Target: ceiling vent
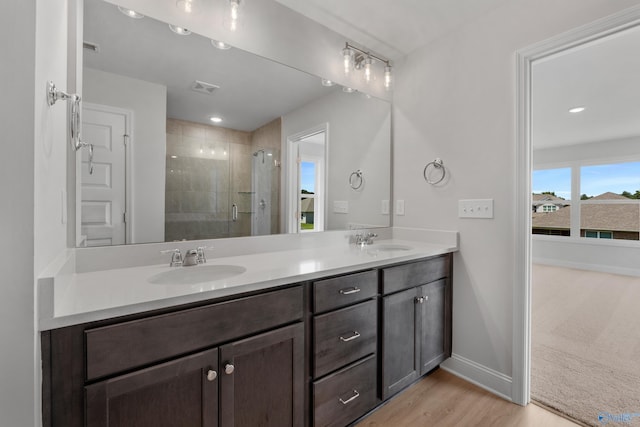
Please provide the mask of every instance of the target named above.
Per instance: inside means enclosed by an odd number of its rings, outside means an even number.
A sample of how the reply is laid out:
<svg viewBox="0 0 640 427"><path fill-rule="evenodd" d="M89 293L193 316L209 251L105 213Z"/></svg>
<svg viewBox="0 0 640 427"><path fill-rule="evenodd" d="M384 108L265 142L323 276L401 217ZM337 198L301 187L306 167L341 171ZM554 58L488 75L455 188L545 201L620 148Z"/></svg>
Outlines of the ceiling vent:
<svg viewBox="0 0 640 427"><path fill-rule="evenodd" d="M196 80L192 85L191 88L193 91L209 95L212 95L216 90L220 88L219 86L204 82Z"/></svg>

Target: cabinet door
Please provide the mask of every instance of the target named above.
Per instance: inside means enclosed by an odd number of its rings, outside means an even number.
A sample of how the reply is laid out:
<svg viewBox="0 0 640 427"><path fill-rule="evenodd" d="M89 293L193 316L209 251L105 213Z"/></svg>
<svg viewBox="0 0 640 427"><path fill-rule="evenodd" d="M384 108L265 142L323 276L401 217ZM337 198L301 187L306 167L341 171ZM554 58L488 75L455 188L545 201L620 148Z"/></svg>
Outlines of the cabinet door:
<svg viewBox="0 0 640 427"><path fill-rule="evenodd" d="M419 287L419 302L417 306L420 312L419 317L420 324L418 330L420 353L420 375L424 375L437 366L450 355L450 341L446 338L448 335L449 319L447 314L448 300L448 280L444 279Z"/></svg>
<svg viewBox="0 0 640 427"><path fill-rule="evenodd" d="M218 408L217 349L213 349L176 360L96 383L85 387L86 427L214 427L218 425Z"/></svg>
<svg viewBox="0 0 640 427"><path fill-rule="evenodd" d="M382 358L382 396L385 400L411 383L419 376L419 348L416 344L416 337L417 315L416 304L417 288L412 288L383 298L383 340L382 345L383 351Z"/></svg>
<svg viewBox="0 0 640 427"><path fill-rule="evenodd" d="M221 382L220 397L221 425L225 427L296 427L304 425L303 417L304 413L304 326L300 323L295 325L279 329L243 340L221 347L220 356Z"/></svg>

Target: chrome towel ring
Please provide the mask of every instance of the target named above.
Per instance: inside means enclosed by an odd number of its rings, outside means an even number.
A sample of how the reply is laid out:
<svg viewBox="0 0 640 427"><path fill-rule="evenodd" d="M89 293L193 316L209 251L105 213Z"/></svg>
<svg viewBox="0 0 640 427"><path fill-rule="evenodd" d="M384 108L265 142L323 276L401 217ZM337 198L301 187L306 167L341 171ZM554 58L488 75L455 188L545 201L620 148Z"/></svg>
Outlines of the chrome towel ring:
<svg viewBox="0 0 640 427"><path fill-rule="evenodd" d="M356 190L360 188L362 188L361 187L363 183L363 172L359 169L355 171L350 174L349 179L349 184L352 189Z"/></svg>
<svg viewBox="0 0 640 427"><path fill-rule="evenodd" d="M432 185L436 185L444 180L446 174L446 170L443 164L443 161L439 158L437 158L433 161L428 163L425 167L423 171L423 175L426 182ZM428 174L430 166L432 166L433 172L440 171L441 175L439 178L433 179L430 178L430 174Z"/></svg>

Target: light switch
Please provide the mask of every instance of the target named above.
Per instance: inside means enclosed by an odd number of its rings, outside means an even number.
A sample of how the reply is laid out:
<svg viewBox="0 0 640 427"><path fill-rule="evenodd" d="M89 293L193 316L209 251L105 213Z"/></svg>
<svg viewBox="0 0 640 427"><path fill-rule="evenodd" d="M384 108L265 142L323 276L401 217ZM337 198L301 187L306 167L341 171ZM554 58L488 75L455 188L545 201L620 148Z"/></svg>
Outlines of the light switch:
<svg viewBox="0 0 640 427"><path fill-rule="evenodd" d="M405 205L404 200L397 200L396 203L396 215L402 216L405 215Z"/></svg>
<svg viewBox="0 0 640 427"><path fill-rule="evenodd" d="M469 199L465 200L459 200L459 218L488 218L490 219L494 217L493 210L493 199Z"/></svg>
<svg viewBox="0 0 640 427"><path fill-rule="evenodd" d="M389 215L389 211L390 207L389 200L382 200L381 207L381 213L384 215Z"/></svg>
<svg viewBox="0 0 640 427"><path fill-rule="evenodd" d="M334 201L333 204L333 211L334 213L347 214L349 211L349 206L348 201Z"/></svg>

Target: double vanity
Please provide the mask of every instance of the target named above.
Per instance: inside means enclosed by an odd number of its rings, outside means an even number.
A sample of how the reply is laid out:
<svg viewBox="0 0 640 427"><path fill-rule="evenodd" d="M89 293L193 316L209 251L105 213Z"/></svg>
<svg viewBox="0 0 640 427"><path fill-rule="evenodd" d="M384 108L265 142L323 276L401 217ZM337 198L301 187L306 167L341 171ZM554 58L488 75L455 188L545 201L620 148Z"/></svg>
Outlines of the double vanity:
<svg viewBox="0 0 640 427"><path fill-rule="evenodd" d="M69 274L61 273L41 281L41 330L43 362L43 417L45 426L344 426L354 422L440 364L451 352L451 280L453 243L429 244L391 239L360 247L345 243L217 258L193 267L138 266Z"/></svg>

